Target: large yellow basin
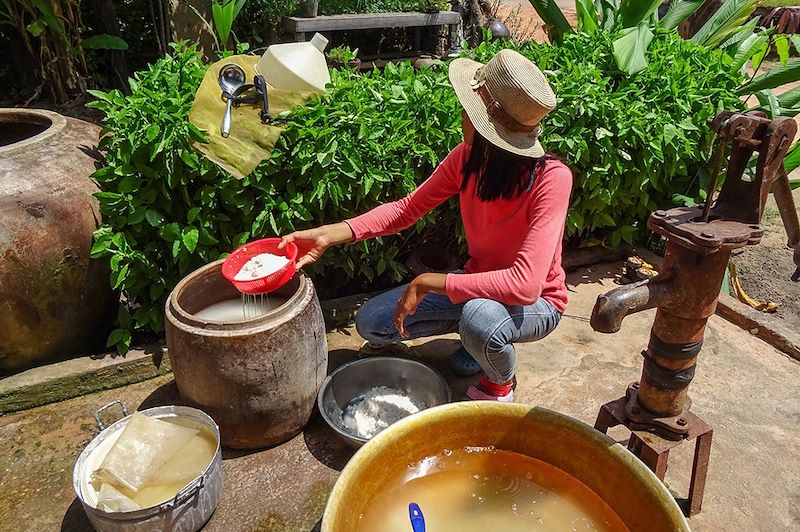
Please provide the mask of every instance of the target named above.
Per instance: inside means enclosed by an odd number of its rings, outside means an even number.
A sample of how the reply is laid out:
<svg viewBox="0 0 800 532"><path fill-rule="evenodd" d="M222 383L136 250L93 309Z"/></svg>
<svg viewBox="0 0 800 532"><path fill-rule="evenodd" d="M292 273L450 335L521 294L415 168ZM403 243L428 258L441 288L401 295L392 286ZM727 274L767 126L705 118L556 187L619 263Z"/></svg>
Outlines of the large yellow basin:
<svg viewBox="0 0 800 532"><path fill-rule="evenodd" d="M432 408L396 423L373 438L358 451L343 470L330 495L322 522L322 532L351 532L357 529L359 515L366 512L372 500L379 495L388 480L401 475L409 463L440 453L442 449L469 446L489 447L516 452L550 463L581 481L603 499L632 531L669 532L690 530L686 520L674 499L659 479L623 446L578 420L550 410L522 405L485 402L460 402Z"/></svg>

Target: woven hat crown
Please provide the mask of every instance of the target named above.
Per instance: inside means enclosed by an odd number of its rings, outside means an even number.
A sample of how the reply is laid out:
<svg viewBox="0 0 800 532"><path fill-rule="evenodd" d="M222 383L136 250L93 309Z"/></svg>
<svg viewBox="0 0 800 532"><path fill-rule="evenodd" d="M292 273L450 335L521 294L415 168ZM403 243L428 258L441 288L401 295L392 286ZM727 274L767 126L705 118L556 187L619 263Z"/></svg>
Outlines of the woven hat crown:
<svg viewBox="0 0 800 532"><path fill-rule="evenodd" d="M534 126L539 124L544 117L556 107L556 97L545 76L537 66L516 51L505 49L499 52L488 62L477 70L471 84L474 89L484 84L490 91L492 96L507 114L517 122L526 126Z"/></svg>

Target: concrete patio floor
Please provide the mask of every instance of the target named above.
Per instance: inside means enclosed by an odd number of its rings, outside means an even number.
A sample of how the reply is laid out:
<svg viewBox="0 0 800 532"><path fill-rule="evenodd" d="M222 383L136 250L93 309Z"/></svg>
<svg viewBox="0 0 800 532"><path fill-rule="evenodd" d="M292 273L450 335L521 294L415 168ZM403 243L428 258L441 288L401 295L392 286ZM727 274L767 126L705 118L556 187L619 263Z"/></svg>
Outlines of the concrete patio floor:
<svg viewBox="0 0 800 532"><path fill-rule="evenodd" d="M710 322L692 389L693 411L714 426L715 432L703 511L690 520L693 530L786 530L800 527L800 364L716 316ZM170 375L1 417L0 436L4 450L0 475L0 531L91 530L71 485L72 467L79 453L96 433L92 414L97 407L120 398L133 409L180 402ZM603 265L570 275L571 301L568 313L555 333L539 343L519 346L518 401L557 410L592 424L601 404L622 395L628 382L638 379L641 366L640 350L645 346L653 315L651 311L627 318L621 332L611 336L594 333L586 322L597 295L611 288L619 265ZM291 441L267 451L224 453L224 495L206 531L311 531L321 518L329 491L352 452L341 443L316 414L305 431ZM468 381L454 379L446 360L457 344L455 335L414 342L412 354L435 365L452 385L455 398L462 395ZM683 444L671 453L667 482L679 498L686 495L693 448ZM355 357L361 341L352 329L329 334L330 368ZM611 436L625 438L622 429Z"/></svg>

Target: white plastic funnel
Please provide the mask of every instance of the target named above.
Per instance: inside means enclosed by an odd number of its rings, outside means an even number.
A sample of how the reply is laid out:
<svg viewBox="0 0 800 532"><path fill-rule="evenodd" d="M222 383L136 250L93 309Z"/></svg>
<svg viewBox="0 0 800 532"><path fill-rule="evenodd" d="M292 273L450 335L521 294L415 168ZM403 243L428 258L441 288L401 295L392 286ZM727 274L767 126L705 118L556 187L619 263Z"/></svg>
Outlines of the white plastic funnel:
<svg viewBox="0 0 800 532"><path fill-rule="evenodd" d="M326 93L325 87L330 81L330 77L323 51L329 42L322 34L316 33L310 42L290 43L272 45L267 48L255 68L257 74L263 75L267 82L274 88L291 92L307 92Z"/></svg>

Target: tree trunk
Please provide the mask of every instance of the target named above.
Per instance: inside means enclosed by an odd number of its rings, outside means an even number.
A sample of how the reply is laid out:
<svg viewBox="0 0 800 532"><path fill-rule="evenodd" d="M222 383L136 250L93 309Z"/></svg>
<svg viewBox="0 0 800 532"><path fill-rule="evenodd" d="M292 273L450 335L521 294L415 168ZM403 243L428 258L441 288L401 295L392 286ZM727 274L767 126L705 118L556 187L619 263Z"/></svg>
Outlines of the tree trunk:
<svg viewBox="0 0 800 532"><path fill-rule="evenodd" d="M203 23L197 15L189 6L193 7L208 21L212 21L211 0L171 0L171 16L170 25L172 33L172 41L188 40L197 44L199 50L209 59L216 60L215 37Z"/></svg>
<svg viewBox="0 0 800 532"><path fill-rule="evenodd" d="M471 47L477 46L482 40L481 8L478 0L462 0L462 25L465 39Z"/></svg>
<svg viewBox="0 0 800 532"><path fill-rule="evenodd" d="M691 17L679 25L678 30L679 34L685 39L688 39L695 35L697 32L719 8L722 4L724 0L706 0L702 7L695 12Z"/></svg>
<svg viewBox="0 0 800 532"><path fill-rule="evenodd" d="M33 66L35 58L31 56L27 48L20 39L13 36L7 40L10 45L10 54L15 73L16 81L14 84L18 89L27 93L35 88L36 84L36 76Z"/></svg>

